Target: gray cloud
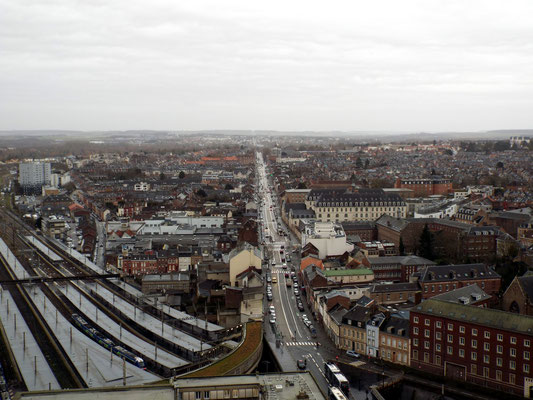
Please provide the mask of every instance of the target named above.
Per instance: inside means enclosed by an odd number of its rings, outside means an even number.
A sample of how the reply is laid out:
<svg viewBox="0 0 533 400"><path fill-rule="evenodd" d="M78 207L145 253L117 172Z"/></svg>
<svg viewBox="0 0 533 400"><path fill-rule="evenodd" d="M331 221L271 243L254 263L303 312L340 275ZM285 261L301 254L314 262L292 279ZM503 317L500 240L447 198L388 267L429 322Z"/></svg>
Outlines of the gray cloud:
<svg viewBox="0 0 533 400"><path fill-rule="evenodd" d="M442 0L353 2L283 1L258 2L240 1L210 1L176 2L170 0L138 1L0 0L0 129L37 129L41 128L76 129L202 129L207 128L321 130L449 130L532 127L533 117L530 111L533 101L533 26L530 21L533 5L529 0L508 2L487 0L459 1Z"/></svg>

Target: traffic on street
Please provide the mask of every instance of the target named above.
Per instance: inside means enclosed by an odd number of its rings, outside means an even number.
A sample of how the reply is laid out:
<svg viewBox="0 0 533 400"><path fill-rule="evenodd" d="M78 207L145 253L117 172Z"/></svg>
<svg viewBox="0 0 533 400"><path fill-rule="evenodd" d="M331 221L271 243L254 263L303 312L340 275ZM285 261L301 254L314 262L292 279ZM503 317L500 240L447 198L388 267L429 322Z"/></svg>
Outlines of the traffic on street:
<svg viewBox="0 0 533 400"><path fill-rule="evenodd" d="M305 288L300 280L299 271L301 246L282 220L268 174L261 153L257 153L258 216L260 227L260 240L263 246L266 299L264 309L266 338L283 370L290 371L298 369L310 371L324 392L334 399L341 398L331 387L340 386L346 398L365 399L368 393L367 388L351 385L340 371L328 374L332 367L331 361L343 356L333 345L316 321L305 300ZM362 362L354 358L354 362Z"/></svg>

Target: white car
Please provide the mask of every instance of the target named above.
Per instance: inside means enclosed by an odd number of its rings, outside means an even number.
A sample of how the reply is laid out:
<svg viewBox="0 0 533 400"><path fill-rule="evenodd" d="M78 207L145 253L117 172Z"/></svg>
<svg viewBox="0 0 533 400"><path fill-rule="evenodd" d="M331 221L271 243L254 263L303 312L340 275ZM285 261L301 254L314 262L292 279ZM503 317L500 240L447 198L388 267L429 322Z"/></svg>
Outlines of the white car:
<svg viewBox="0 0 533 400"><path fill-rule="evenodd" d="M272 304L270 307L269 305L269 312L272 313L270 314L275 313L275 308Z"/></svg>

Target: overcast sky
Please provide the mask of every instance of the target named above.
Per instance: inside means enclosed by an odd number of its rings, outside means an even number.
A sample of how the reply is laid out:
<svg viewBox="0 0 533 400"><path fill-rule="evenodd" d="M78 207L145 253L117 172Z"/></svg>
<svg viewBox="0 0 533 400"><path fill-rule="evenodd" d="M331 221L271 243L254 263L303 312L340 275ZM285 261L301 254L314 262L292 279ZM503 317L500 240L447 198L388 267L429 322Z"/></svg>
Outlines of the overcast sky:
<svg viewBox="0 0 533 400"><path fill-rule="evenodd" d="M511 128L533 128L533 0L467 0L280 1L72 0L0 0L0 129L69 129L92 130L125 129L169 129L173 130L222 129L442 131Z"/></svg>

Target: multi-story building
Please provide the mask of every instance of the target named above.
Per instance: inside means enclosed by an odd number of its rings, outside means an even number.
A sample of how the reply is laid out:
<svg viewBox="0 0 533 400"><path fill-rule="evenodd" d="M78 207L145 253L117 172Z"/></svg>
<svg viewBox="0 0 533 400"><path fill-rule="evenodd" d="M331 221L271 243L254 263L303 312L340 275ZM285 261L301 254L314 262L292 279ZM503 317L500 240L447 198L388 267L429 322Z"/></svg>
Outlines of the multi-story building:
<svg viewBox="0 0 533 400"><path fill-rule="evenodd" d="M417 256L389 256L387 257L372 257L367 259L364 264L369 266L374 272L374 280L379 281L409 282L411 274L412 274L428 266L435 265L433 261Z"/></svg>
<svg viewBox="0 0 533 400"><path fill-rule="evenodd" d="M409 319L401 318L394 316L389 317L380 325L380 344L379 348L380 358L389 362L409 366L410 362L410 349L409 326Z"/></svg>
<svg viewBox="0 0 533 400"><path fill-rule="evenodd" d="M402 283L382 284L384 283L371 285L370 290L369 297L374 300L379 304L385 305L394 304L405 303L409 301L415 304L419 303L421 299L421 293L419 285L416 283L412 283L400 282Z"/></svg>
<svg viewBox="0 0 533 400"><path fill-rule="evenodd" d="M533 393L533 373L531 365L533 334L533 317L484 308L464 305L430 298L413 308L410 313L411 367L447 377L493 388L499 390L530 398Z"/></svg>
<svg viewBox="0 0 533 400"><path fill-rule="evenodd" d="M367 323L366 327L367 331L366 333L367 343L367 355L371 357L379 358L381 354L379 350L380 344L380 327L384 322L386 318L385 314L381 313L373 315Z"/></svg>
<svg viewBox="0 0 533 400"><path fill-rule="evenodd" d="M407 207L403 199L397 194L386 193L380 189L359 189L355 192L327 191L317 197L315 191L311 191L306 202L308 208L315 210L317 220L324 222L331 222L362 221L375 220L384 214L404 219L407 215Z"/></svg>
<svg viewBox="0 0 533 400"><path fill-rule="evenodd" d="M434 195L446 195L453 191L451 179L439 177L432 177L434 178L422 179L402 179L398 178L395 184L395 188L413 189L413 195L416 197L420 196L423 197L428 197Z"/></svg>
<svg viewBox="0 0 533 400"><path fill-rule="evenodd" d="M304 203L308 195L311 191L311 189L288 189L280 196L288 203Z"/></svg>
<svg viewBox="0 0 533 400"><path fill-rule="evenodd" d="M302 233L302 248L306 246L309 242L319 250L319 258L323 259L334 256L339 256L347 252L351 252L354 248L353 244L347 242L347 238L341 225L339 224L328 222L317 222L313 221L306 225L304 230Z"/></svg>
<svg viewBox="0 0 533 400"><path fill-rule="evenodd" d="M19 165L19 183L24 191L36 191L40 192L42 186L46 186L51 184L51 164L47 162L21 162Z"/></svg>
<svg viewBox="0 0 533 400"><path fill-rule="evenodd" d="M418 282L420 285L423 299L427 299L439 294L445 293L455 289L474 284L476 284L488 294L496 298L501 286L501 276L491 268L483 264L462 264L458 265L429 266L419 272Z"/></svg>
<svg viewBox="0 0 533 400"><path fill-rule="evenodd" d="M340 333L339 344L341 349L346 350L352 350L360 354L367 355L367 329L366 327L367 323L371 318L373 312L372 308L356 305L345 314L342 318L342 324L340 328Z"/></svg>
<svg viewBox="0 0 533 400"><path fill-rule="evenodd" d="M377 241L364 241L356 243L357 246L365 257L369 258L389 256L397 256L397 250L394 243L385 242Z"/></svg>

